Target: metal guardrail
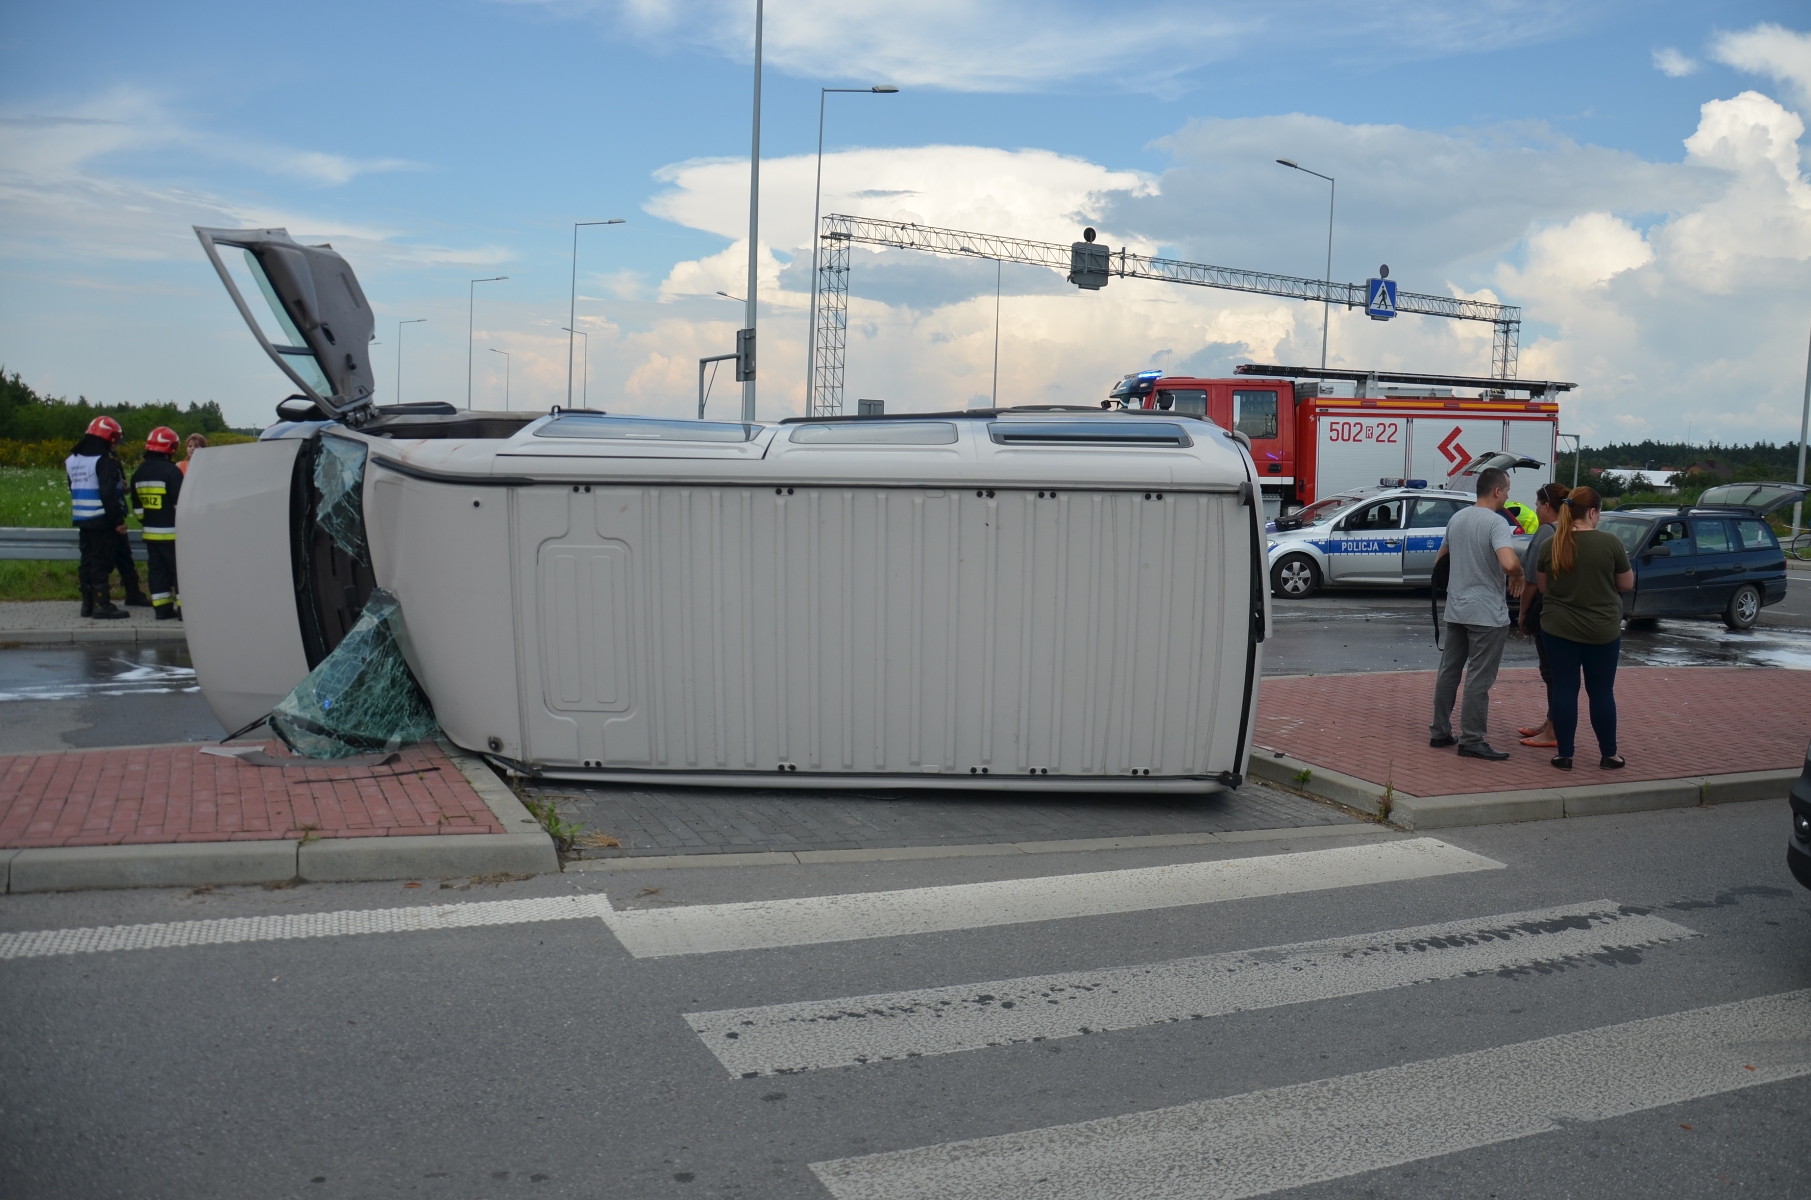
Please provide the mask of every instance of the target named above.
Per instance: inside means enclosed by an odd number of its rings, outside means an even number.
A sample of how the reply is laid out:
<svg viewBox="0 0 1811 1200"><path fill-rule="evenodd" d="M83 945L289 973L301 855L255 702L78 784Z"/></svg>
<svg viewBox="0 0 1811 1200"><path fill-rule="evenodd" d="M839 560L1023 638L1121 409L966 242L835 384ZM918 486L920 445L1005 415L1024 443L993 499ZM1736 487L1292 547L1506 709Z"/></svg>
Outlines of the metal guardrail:
<svg viewBox="0 0 1811 1200"><path fill-rule="evenodd" d="M0 559L12 560L59 561L79 561L79 531L75 528L46 528L0 527ZM128 534L132 547L133 557L140 562L146 561L147 557L140 530L130 530Z"/></svg>

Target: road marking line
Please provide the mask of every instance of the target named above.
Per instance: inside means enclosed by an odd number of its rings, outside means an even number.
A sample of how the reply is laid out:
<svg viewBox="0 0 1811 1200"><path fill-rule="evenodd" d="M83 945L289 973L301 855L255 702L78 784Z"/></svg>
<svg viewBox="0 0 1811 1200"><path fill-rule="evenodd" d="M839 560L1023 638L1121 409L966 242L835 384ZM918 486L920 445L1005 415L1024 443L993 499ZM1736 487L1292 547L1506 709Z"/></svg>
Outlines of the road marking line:
<svg viewBox="0 0 1811 1200"><path fill-rule="evenodd" d="M686 1014L688 1023L733 1076L752 1077L920 1057L1162 1024L1396 988L1463 976L1576 966L1591 960L1626 961L1628 951L1697 936L1688 927L1602 901L1114 969L1055 974L876 995Z"/></svg>
<svg viewBox="0 0 1811 1200"><path fill-rule="evenodd" d="M1367 1072L1117 1117L811 1165L836 1200L1049 1200L1237 1200L1544 1133L1581 1121L1600 1121L1671 1104L1811 1074L1811 989L1693 1010Z"/></svg>
<svg viewBox="0 0 1811 1200"><path fill-rule="evenodd" d="M588 918L596 919L609 910L608 898L597 894L413 907L280 915L6 933L0 933L0 960L86 953L384 933L409 932Z"/></svg>
<svg viewBox="0 0 1811 1200"><path fill-rule="evenodd" d="M1320 850L1143 868L898 890L776 900L606 912L603 918L630 953L639 958L793 946L1142 911L1504 868L1503 864L1429 837Z"/></svg>

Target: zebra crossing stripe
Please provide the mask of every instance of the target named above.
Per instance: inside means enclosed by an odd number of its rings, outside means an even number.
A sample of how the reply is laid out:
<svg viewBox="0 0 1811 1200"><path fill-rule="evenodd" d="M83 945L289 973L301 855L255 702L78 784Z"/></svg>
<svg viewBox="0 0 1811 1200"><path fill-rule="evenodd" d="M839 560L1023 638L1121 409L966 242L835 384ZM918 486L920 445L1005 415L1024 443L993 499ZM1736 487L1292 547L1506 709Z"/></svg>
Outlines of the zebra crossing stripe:
<svg viewBox="0 0 1811 1200"><path fill-rule="evenodd" d="M758 949L968 929L1194 905L1504 868L1502 863L1425 837L1330 849L1132 869L897 890L776 900L606 912L603 918L630 953L639 958Z"/></svg>
<svg viewBox="0 0 1811 1200"><path fill-rule="evenodd" d="M383 933L414 932L599 917L611 907L603 895L595 894L485 902L304 914L295 914L21 932L0 933L0 959L5 959Z"/></svg>
<svg viewBox="0 0 1811 1200"><path fill-rule="evenodd" d="M1237 1200L1554 1131L1572 1123L1601 1120L1811 1074L1811 989L1681 1012L1366 1072L1123 1116L810 1165L835 1200L1127 1200Z"/></svg>
<svg viewBox="0 0 1811 1200"><path fill-rule="evenodd" d="M1603 901L1107 970L1074 972L859 997L687 1014L688 1023L732 1075L751 1077L954 1053L998 1045L1059 1039L1372 992L1469 975L1563 968L1597 960L1614 962L1641 948L1697 936L1682 925Z"/></svg>

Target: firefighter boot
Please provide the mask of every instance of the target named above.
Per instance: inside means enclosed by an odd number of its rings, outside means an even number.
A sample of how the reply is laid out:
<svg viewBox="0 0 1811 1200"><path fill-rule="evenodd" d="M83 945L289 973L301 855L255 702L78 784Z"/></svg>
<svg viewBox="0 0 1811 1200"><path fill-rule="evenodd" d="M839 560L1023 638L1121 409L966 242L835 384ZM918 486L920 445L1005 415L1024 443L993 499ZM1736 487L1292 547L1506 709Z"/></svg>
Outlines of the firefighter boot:
<svg viewBox="0 0 1811 1200"><path fill-rule="evenodd" d="M127 585L124 603L127 607L154 607L152 599L141 589L135 586L137 582L135 578L130 578L124 581Z"/></svg>
<svg viewBox="0 0 1811 1200"><path fill-rule="evenodd" d="M92 618L94 611L94 603L92 589L83 585L80 589L81 607L80 614L81 618Z"/></svg>
<svg viewBox="0 0 1811 1200"><path fill-rule="evenodd" d="M125 619L130 615L114 605L109 597L104 592L97 592L93 611L90 615L94 619Z"/></svg>
<svg viewBox="0 0 1811 1200"><path fill-rule="evenodd" d="M155 606L155 619L159 621L174 619L180 619L180 611L173 602L166 601Z"/></svg>

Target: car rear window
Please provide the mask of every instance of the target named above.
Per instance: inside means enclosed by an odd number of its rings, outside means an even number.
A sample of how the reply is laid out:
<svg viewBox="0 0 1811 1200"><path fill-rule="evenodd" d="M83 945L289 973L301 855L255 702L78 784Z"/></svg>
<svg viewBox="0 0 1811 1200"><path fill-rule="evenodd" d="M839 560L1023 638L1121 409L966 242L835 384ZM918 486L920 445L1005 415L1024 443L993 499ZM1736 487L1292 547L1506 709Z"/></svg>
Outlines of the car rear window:
<svg viewBox="0 0 1811 1200"><path fill-rule="evenodd" d="M1756 520L1741 520L1736 523L1741 547L1746 550L1768 550L1777 548L1777 542L1772 532L1764 522Z"/></svg>
<svg viewBox="0 0 1811 1200"><path fill-rule="evenodd" d="M1087 445L1188 447L1195 444L1180 424L1131 417L1108 417L1099 419L1062 421L1006 420L989 422L989 433L993 441L1002 445Z"/></svg>

